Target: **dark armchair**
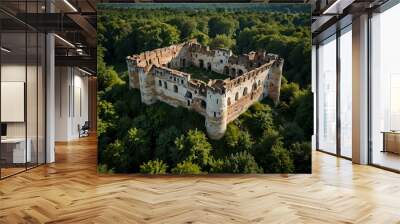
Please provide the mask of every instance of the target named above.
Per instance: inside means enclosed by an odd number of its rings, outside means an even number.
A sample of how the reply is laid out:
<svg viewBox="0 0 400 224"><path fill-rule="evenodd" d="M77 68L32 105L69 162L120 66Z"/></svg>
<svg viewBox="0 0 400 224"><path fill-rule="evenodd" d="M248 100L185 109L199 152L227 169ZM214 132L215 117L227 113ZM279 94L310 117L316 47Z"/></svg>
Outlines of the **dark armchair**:
<svg viewBox="0 0 400 224"><path fill-rule="evenodd" d="M79 138L84 137L90 136L89 135L90 124L89 121L85 121L85 122L82 126L78 125L79 137Z"/></svg>

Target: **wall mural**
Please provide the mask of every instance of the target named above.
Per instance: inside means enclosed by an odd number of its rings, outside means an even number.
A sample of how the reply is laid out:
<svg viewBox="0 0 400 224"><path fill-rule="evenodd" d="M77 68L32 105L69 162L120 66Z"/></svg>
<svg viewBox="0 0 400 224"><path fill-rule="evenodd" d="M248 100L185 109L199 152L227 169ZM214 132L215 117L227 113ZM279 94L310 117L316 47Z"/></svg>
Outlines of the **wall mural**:
<svg viewBox="0 0 400 224"><path fill-rule="evenodd" d="M103 173L183 174L239 173L311 173L311 137L313 130L313 96L311 90L311 11L309 5L274 4L116 4L99 4L98 25L98 134L99 148L98 172Z"/></svg>

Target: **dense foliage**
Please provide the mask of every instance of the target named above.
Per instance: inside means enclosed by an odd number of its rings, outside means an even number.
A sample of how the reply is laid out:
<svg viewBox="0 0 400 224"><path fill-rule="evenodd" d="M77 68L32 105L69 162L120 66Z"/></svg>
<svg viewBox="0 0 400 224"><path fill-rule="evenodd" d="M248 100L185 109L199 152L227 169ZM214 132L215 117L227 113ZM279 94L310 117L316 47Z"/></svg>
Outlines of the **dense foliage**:
<svg viewBox="0 0 400 224"><path fill-rule="evenodd" d="M98 109L99 161L102 172L139 172L153 174L173 173L180 174L223 173L311 173L311 151L310 140L313 128L313 96L310 90L311 65L310 54L311 49L310 36L310 16L307 10L291 10L291 5L278 12L267 12L248 9L239 11L214 9L201 10L150 9L103 9L98 19L98 91L99 104ZM129 89L125 61L126 56L184 41L194 37L200 42L214 48L230 48L236 54L248 53L253 50L264 49L271 53L279 54L285 61L280 103L275 105L267 99L254 105L237 119L229 124L225 136L217 141L209 139L205 134L204 119L201 115L183 108L175 108L161 102L148 106L141 103L139 90Z"/></svg>

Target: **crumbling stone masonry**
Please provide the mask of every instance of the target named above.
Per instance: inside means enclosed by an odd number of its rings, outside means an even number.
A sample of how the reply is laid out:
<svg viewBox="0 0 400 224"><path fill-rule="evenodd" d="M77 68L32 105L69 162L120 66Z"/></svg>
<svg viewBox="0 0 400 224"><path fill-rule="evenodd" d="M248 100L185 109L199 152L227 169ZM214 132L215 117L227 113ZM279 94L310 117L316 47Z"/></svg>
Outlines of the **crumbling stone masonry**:
<svg viewBox="0 0 400 224"><path fill-rule="evenodd" d="M232 121L245 111L255 102L267 97L271 98L276 104L279 100L282 71L284 60L273 54L267 54L263 51L255 52L236 56L229 50L220 49L212 50L205 46L199 45L195 39L190 41L151 51L147 51L140 54L127 57L127 62L129 74L129 84L131 88L140 89L142 102L149 105L159 100L174 106L181 106L195 111L205 116L207 133L211 139L220 139L224 135L228 123ZM178 70L188 66L194 66L226 75L226 80L210 80L206 83L197 79L191 79L191 75Z"/></svg>

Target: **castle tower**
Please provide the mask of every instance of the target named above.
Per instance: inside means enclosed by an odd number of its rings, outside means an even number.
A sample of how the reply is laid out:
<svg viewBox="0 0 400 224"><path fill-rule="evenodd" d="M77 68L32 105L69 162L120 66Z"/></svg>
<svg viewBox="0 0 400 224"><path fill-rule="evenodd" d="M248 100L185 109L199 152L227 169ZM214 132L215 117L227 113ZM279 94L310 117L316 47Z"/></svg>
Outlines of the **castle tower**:
<svg viewBox="0 0 400 224"><path fill-rule="evenodd" d="M282 58L278 58L273 64L270 69L269 72L268 77L269 75L268 84L268 94L269 96L274 102L276 105L279 101L281 84L283 65L284 61Z"/></svg>
<svg viewBox="0 0 400 224"><path fill-rule="evenodd" d="M206 128L208 135L211 139L219 139L223 137L227 127L227 102L226 95L209 89L207 91L206 120Z"/></svg>
<svg viewBox="0 0 400 224"><path fill-rule="evenodd" d="M140 89L141 97L142 102L148 105L152 104L156 102L156 97L154 83L154 76L151 69L152 64L145 66L139 66L139 59L128 56L126 60L128 68L129 78L129 84L130 88Z"/></svg>
<svg viewBox="0 0 400 224"><path fill-rule="evenodd" d="M129 55L126 59L127 67L128 67L129 81L129 87L131 88L138 89L140 88L139 83L139 75L136 69L136 64L135 66L133 60L132 62L130 57Z"/></svg>
<svg viewBox="0 0 400 224"><path fill-rule="evenodd" d="M152 74L152 70L146 72L144 68L137 68L139 76L140 89L141 95L141 101L146 104L150 105L156 102L156 98L155 83L154 75Z"/></svg>

